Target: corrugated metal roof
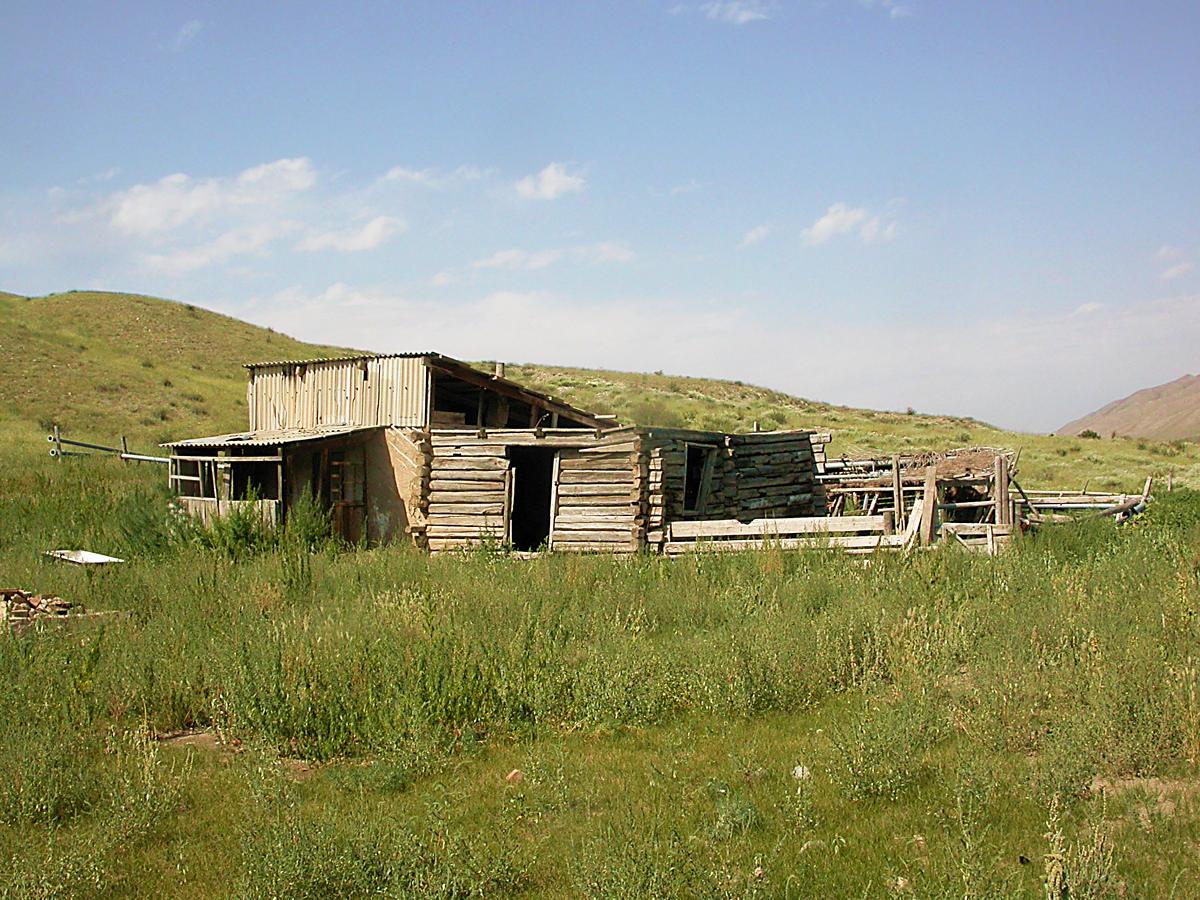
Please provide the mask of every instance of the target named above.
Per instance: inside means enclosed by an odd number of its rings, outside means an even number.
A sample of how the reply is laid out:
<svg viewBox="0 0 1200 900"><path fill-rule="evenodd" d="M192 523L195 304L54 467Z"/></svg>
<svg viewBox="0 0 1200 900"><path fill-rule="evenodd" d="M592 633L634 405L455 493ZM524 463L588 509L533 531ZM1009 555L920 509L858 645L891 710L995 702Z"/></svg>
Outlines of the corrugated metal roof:
<svg viewBox="0 0 1200 900"><path fill-rule="evenodd" d="M288 429L266 430L226 434L214 436L189 439L159 445L168 448L223 448L275 446L339 436L382 426L330 426L312 429Z"/></svg>
<svg viewBox="0 0 1200 900"><path fill-rule="evenodd" d="M363 353L340 356L270 361L243 364L246 369L266 368L287 365L307 365L320 363L341 362L347 362L370 359L393 358L406 358L429 357L441 359L447 358L436 352L430 351L421 352L383 353Z"/></svg>

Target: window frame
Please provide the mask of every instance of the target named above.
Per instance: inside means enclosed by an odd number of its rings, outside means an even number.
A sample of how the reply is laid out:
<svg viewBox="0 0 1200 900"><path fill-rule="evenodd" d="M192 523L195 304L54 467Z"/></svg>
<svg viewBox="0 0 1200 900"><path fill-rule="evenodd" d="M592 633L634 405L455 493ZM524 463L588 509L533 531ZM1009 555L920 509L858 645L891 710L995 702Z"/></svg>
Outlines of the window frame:
<svg viewBox="0 0 1200 900"><path fill-rule="evenodd" d="M711 489L712 477L716 462L719 446L709 443L684 441L683 491L682 502L684 515L703 515L706 511ZM702 449L704 454L699 486L694 506L688 507L688 489L691 451L693 448Z"/></svg>

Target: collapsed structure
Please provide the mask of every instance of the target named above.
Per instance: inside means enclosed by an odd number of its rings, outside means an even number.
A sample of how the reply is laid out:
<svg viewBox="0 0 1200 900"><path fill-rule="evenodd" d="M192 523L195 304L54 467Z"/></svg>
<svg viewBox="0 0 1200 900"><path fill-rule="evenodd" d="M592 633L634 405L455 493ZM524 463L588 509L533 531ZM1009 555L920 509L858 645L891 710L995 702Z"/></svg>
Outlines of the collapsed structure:
<svg viewBox="0 0 1200 900"><path fill-rule="evenodd" d="M406 538L435 552L493 541L519 549L623 552L664 549L673 523L821 517L827 513L824 489L817 477L824 444L809 431L732 433L622 426L611 417L589 413L504 378L501 365L493 375L435 352L259 363L247 366L249 431L164 444L170 451L169 478L183 508L204 521L251 504L269 522L285 522L290 508L308 493L332 510L335 531L348 540L382 543Z"/></svg>

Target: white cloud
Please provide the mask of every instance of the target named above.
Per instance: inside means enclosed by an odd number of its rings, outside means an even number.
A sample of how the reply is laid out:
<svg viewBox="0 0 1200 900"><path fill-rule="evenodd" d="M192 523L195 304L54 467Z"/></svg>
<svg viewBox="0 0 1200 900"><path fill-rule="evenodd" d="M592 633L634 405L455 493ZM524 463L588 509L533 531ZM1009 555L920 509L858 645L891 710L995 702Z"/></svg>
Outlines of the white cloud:
<svg viewBox="0 0 1200 900"><path fill-rule="evenodd" d="M182 52L197 37L204 27L204 23L199 20L193 20L188 21L182 25L175 35L170 45L169 49L175 52Z"/></svg>
<svg viewBox="0 0 1200 900"><path fill-rule="evenodd" d="M237 256L260 253L273 242L295 231L297 224L290 222L278 222L253 225L233 229L222 234L213 240L196 246L159 254L149 254L143 257L143 263L149 268L173 276L178 276L216 264L225 262Z"/></svg>
<svg viewBox="0 0 1200 900"><path fill-rule="evenodd" d="M627 263L636 260L636 254L624 242L604 241L589 245L581 245L563 249L551 249L531 252L520 249L511 249L499 251L488 257L470 263L471 269L493 269L534 271L546 268L562 260L568 260L581 264Z"/></svg>
<svg viewBox="0 0 1200 900"><path fill-rule="evenodd" d="M1159 278L1164 281L1171 280L1184 276L1194 269L1194 264L1188 260L1171 266L1159 274Z"/></svg>
<svg viewBox="0 0 1200 900"><path fill-rule="evenodd" d="M430 186L434 185L437 177L434 169L413 170L402 166L394 166L383 177L383 181L401 181Z"/></svg>
<svg viewBox="0 0 1200 900"><path fill-rule="evenodd" d="M161 234L196 219L236 209L274 207L291 195L311 188L316 182L316 174L308 158L281 159L245 170L234 178L195 179L182 173L167 176L151 184L141 184L114 194L101 204L100 209L108 213L112 225L121 232L139 235Z"/></svg>
<svg viewBox="0 0 1200 900"><path fill-rule="evenodd" d="M1073 311L1073 315L1079 316L1082 315L1090 315L1100 311L1104 308L1105 304L1097 302L1086 302L1081 304Z"/></svg>
<svg viewBox="0 0 1200 900"><path fill-rule="evenodd" d="M525 177L515 183L515 188L521 196L532 199L553 200L565 194L582 191L587 183L581 175L569 173L564 163L552 162L539 172Z"/></svg>
<svg viewBox="0 0 1200 900"><path fill-rule="evenodd" d="M376 216L360 228L340 231L311 232L296 244L296 249L303 252L314 252L326 250L334 250L342 252L359 252L374 249L380 246L395 234L407 229L405 223L398 218L386 216Z"/></svg>
<svg viewBox="0 0 1200 900"><path fill-rule="evenodd" d="M1163 245L1155 252L1155 259L1162 261L1169 261L1181 258L1184 254L1182 248L1169 245Z"/></svg>
<svg viewBox="0 0 1200 900"><path fill-rule="evenodd" d="M687 183L672 187L669 192L671 196L674 196L691 193L701 190L703 188L703 184L695 180L692 180Z"/></svg>
<svg viewBox="0 0 1200 900"><path fill-rule="evenodd" d="M764 240L771 234L771 229L768 225L764 224L755 227L746 232L739 245L740 248L747 248Z"/></svg>
<svg viewBox="0 0 1200 900"><path fill-rule="evenodd" d="M768 19L770 7L765 3L758 0L709 0L709 2L702 3L699 8L702 14L709 20L737 26Z"/></svg>
<svg viewBox="0 0 1200 900"><path fill-rule="evenodd" d="M630 263L636 259L636 253L625 244L620 242L606 241L589 246L574 248L573 253L577 258L587 262L596 263Z"/></svg>
<svg viewBox="0 0 1200 900"><path fill-rule="evenodd" d="M561 259L563 254L562 250L550 250L531 252L519 249L510 249L497 252L489 257L471 262L472 269L538 270L546 268Z"/></svg>
<svg viewBox="0 0 1200 900"><path fill-rule="evenodd" d="M460 277L454 273L448 271L444 271L435 274L430 280L430 284L434 287L445 287L457 284L461 281Z"/></svg>
<svg viewBox="0 0 1200 900"><path fill-rule="evenodd" d="M398 182L415 184L434 189L446 188L462 183L480 180L489 174L489 170L471 165L462 165L446 173L435 168L413 169L402 166L396 166L388 170L380 180L384 182Z"/></svg>
<svg viewBox="0 0 1200 900"><path fill-rule="evenodd" d="M824 215L817 219L812 226L803 230L802 236L806 243L813 245L823 244L837 236L856 233L865 244L891 240L895 236L896 222L885 220L883 216L875 214L864 208L853 208L842 202L837 202L830 206Z"/></svg>

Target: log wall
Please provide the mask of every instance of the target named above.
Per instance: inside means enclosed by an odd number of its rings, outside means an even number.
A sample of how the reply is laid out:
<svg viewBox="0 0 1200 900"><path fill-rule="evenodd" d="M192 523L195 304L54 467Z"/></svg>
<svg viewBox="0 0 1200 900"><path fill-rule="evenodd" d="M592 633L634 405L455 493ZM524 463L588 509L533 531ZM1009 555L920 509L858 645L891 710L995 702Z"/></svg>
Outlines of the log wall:
<svg viewBox="0 0 1200 900"><path fill-rule="evenodd" d="M631 553L641 547L646 523L642 500L647 469L640 452L640 442L636 433L624 431L579 446L561 449L559 455L558 483L552 530L552 550Z"/></svg>
<svg viewBox="0 0 1200 900"><path fill-rule="evenodd" d="M652 547L661 548L667 539L668 526L673 522L732 519L747 521L756 519L822 516L827 514L824 490L815 478L817 464L809 432L773 432L736 435L654 429L644 432L643 448L648 470L644 501L646 513L646 539ZM687 447L691 444L716 447L706 497L702 508L691 512L684 509Z"/></svg>
<svg viewBox="0 0 1200 900"><path fill-rule="evenodd" d="M429 473L424 533L428 548L435 552L475 546L488 539L503 542L508 539L511 467L507 451L510 446L535 446L558 450L558 480L553 494L551 545L554 550L578 552L632 552L640 548L644 530L642 503L645 467L640 461L638 433L626 428L601 432L551 428L540 433L530 430L431 430L429 437Z"/></svg>
<svg viewBox="0 0 1200 900"><path fill-rule="evenodd" d="M552 519L551 546L554 550L580 552L633 552L647 545L660 550L668 537L668 526L675 521L806 517L826 515L825 493L815 477L816 462L807 431L739 435L654 429L617 429L600 433L575 429L536 431L524 430L432 429L424 445L420 439L413 446L428 446L428 478L416 478L413 491L423 491L424 511L415 529L431 551L454 550L492 540L503 544L509 537L511 463L507 457L510 446L540 446L559 450ZM683 509L688 444L715 447L704 508L690 513Z"/></svg>

